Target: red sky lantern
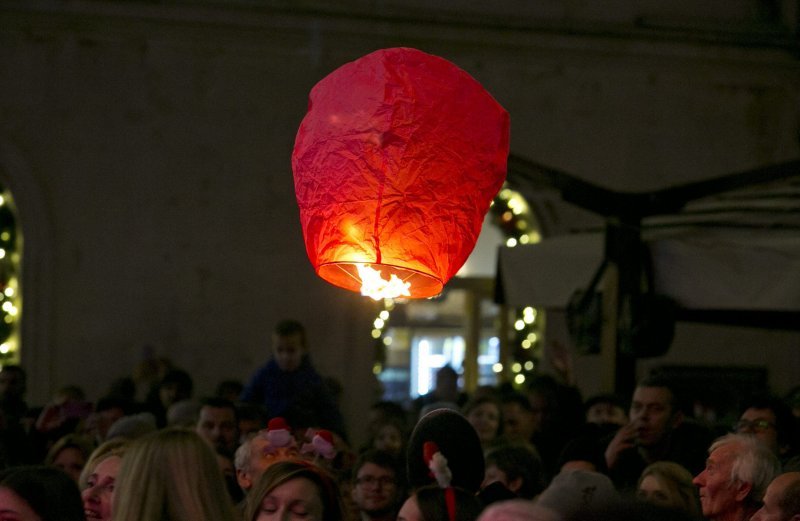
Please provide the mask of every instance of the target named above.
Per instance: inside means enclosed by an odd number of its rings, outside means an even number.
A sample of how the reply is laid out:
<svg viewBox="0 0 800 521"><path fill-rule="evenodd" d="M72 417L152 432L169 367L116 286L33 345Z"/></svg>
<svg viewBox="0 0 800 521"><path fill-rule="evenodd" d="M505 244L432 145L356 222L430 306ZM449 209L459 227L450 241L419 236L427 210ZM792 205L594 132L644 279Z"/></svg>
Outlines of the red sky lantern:
<svg viewBox="0 0 800 521"><path fill-rule="evenodd" d="M307 253L318 275L334 285L361 292L376 299L402 296L417 298L436 296L465 262L475 246L485 214L505 178L509 144L509 115L474 78L447 60L410 48L381 49L339 68L319 82L311 91L308 111L299 128L292 157L296 193ZM361 286L371 281L375 288Z"/></svg>

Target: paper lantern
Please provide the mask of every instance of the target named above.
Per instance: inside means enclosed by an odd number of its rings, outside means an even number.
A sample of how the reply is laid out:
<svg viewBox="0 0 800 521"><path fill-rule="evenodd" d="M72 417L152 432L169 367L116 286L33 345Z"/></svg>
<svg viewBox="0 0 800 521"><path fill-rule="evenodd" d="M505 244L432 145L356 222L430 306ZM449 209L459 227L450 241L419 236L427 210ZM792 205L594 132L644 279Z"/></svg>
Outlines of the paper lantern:
<svg viewBox="0 0 800 521"><path fill-rule="evenodd" d="M447 60L410 48L394 48L376 51L334 71L312 88L308 111L299 128L292 157L296 193L307 254L318 275L330 283L378 298L401 296L420 298L438 295L447 281L454 276L473 250L489 205L505 179L509 142L509 115L475 79ZM361 288L371 278L379 286L394 285L396 290Z"/></svg>

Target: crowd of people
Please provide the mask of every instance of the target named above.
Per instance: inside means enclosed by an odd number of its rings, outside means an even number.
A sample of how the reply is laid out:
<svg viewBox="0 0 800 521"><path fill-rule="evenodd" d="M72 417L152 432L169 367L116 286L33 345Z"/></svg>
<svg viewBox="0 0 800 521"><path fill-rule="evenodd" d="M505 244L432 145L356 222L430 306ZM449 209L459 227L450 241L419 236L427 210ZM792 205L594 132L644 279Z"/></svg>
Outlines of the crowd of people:
<svg viewBox="0 0 800 521"><path fill-rule="evenodd" d="M658 519L732 521L800 521L800 404L764 393L748 397L733 425L710 424L690 414L675 383L657 374L639 381L631 396L599 395L584 400L574 386L543 374L522 388L508 385L482 387L468 394L459 389L457 371L448 365L437 371L435 389L407 404L379 400L371 406L358 426L346 426L332 385L311 364L304 328L298 321L280 321L272 336L272 357L245 382L221 381L214 396L195 398L192 376L162 359L149 368L154 379L123 377L101 398L90 402L79 386L64 386L45 407L29 407L25 400L26 375L22 367L6 365L0 372L0 520L29 521L257 521L303 519L315 521L466 521L608 519ZM352 444L349 429L364 429L355 438L366 440L360 445Z"/></svg>

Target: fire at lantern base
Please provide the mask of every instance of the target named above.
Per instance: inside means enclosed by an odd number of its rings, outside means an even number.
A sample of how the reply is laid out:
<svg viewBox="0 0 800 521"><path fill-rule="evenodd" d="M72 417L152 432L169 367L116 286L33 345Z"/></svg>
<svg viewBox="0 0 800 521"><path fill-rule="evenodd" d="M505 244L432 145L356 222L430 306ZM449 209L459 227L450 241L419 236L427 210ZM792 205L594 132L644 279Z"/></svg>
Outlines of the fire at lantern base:
<svg viewBox="0 0 800 521"><path fill-rule="evenodd" d="M434 277L414 270L383 264L372 263L338 262L319 266L318 275L329 282L339 287L358 292L375 300L390 298L410 297L423 298L438 296L443 288L443 283Z"/></svg>

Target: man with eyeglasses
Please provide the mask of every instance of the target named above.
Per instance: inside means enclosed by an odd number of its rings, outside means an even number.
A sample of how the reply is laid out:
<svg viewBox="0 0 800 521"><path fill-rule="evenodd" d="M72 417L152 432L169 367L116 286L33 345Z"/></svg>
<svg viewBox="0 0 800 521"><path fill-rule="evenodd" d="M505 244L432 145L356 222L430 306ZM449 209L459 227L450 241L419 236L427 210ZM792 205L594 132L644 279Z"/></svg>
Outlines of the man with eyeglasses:
<svg viewBox="0 0 800 521"><path fill-rule="evenodd" d="M763 442L780 460L784 471L795 471L800 470L800 456L793 444L795 428L795 421L788 406L776 397L762 395L754 397L747 402L739 419L734 425L733 431L740 434L751 434Z"/></svg>
<svg viewBox="0 0 800 521"><path fill-rule="evenodd" d="M399 507L405 498L405 487L401 463L388 452L373 449L365 451L358 459L354 468L351 496L359 512L361 521L394 521Z"/></svg>

